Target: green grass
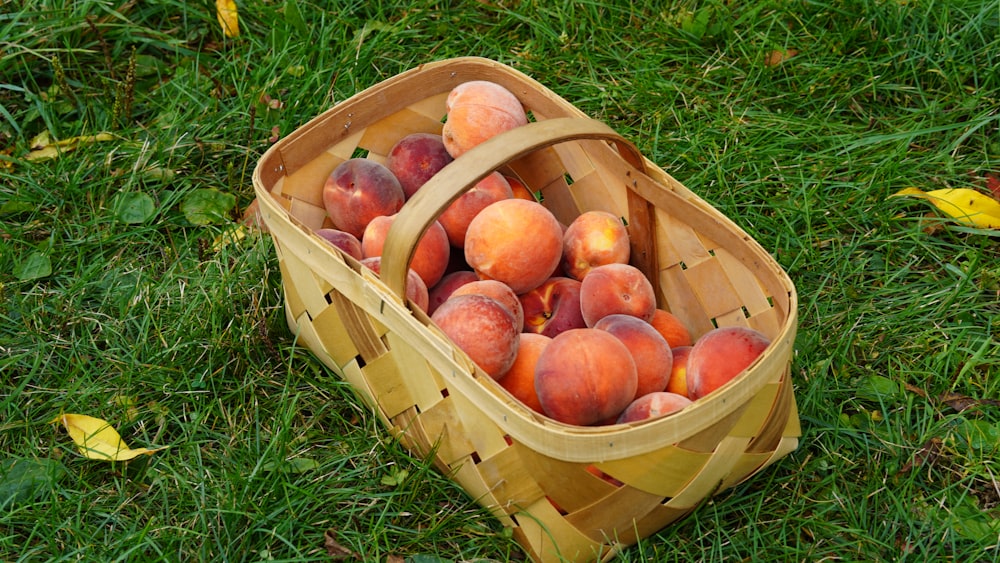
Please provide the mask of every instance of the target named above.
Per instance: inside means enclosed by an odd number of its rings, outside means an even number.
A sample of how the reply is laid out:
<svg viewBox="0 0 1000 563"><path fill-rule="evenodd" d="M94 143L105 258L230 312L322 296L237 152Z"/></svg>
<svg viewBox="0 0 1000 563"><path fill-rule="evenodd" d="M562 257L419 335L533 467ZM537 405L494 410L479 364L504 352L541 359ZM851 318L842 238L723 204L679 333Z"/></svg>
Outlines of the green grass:
<svg viewBox="0 0 1000 563"><path fill-rule="evenodd" d="M240 1L241 37L223 38L211 2L30 1L0 7L0 468L0 560L328 560L323 534L372 561L427 555L456 560L519 560L521 551L496 523L448 481L393 442L341 381L295 343L285 324L272 242L256 233L219 249L212 246L253 199L249 174L274 133L285 135L335 102L421 62L459 55L481 55L514 65L633 140L646 155L735 220L776 256L795 282L802 302L793 371L804 434L799 449L747 483L722 493L689 517L624 552L621 561L709 560L988 561L1000 559L1000 405L1000 302L1000 237L943 221L922 201L887 197L902 188L981 187L982 173L1000 171L1000 11L989 1L659 2L489 3ZM84 461L52 419L61 412L87 413L111 421L132 446L169 446L168 450L126 464ZM86 145L52 160L26 162L31 138L45 130L59 140L108 130L117 140ZM222 200L223 213L196 224L185 211L207 189ZM22 488L9 471L15 461L39 474L41 487ZM779 65L764 65L768 53L788 48L799 53ZM958 411L947 394L970 397L976 408ZM129 202L145 203L137 223L125 211Z"/></svg>

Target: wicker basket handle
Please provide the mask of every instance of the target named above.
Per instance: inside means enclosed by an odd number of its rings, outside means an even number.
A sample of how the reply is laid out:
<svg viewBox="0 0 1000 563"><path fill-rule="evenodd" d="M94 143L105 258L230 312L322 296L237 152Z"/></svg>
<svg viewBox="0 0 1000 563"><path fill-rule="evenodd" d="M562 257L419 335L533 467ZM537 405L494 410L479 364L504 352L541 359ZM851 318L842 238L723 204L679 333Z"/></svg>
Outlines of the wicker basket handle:
<svg viewBox="0 0 1000 563"><path fill-rule="evenodd" d="M468 151L438 172L404 205L389 231L383 250L382 279L397 296L405 296L405 282L407 270L420 237L448 206L482 179L505 164L538 150L561 142L582 139L600 139L613 142L624 159L639 171L645 170L644 159L635 146L602 122L588 118L567 117L547 119L518 127L488 140Z"/></svg>

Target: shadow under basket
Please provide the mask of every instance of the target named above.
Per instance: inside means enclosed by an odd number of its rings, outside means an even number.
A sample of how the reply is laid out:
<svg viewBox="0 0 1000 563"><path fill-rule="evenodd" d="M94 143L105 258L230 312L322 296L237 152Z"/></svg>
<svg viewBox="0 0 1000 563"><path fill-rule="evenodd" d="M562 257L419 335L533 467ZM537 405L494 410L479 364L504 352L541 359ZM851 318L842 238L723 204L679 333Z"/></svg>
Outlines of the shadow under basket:
<svg viewBox="0 0 1000 563"><path fill-rule="evenodd" d="M256 165L252 180L263 218L276 245L289 327L318 359L345 379L390 432L416 456L432 458L436 467L503 523L533 561L603 561L692 511L708 498L749 478L796 448L800 430L789 370L796 327L797 296L791 280L770 255L737 225L640 154L631 143L519 71L488 59L464 57L428 63L394 76L336 105L273 145ZM748 325L773 341L762 356L730 383L673 415L637 423L592 427L565 425L529 410L478 368L417 307L403 299L407 266L418 238L451 201L495 169L515 176L543 197L542 203L565 225L584 211L603 209L627 220L633 264L644 272L656 290L658 305L683 319L695 338L717 326ZM411 132L441 133L447 95L454 86L470 80L488 80L503 85L520 99L532 122L487 141L456 159L419 190L399 213L385 244L381 278L313 233L331 225L321 195L326 178L339 163L360 155L382 163L395 142Z"/></svg>

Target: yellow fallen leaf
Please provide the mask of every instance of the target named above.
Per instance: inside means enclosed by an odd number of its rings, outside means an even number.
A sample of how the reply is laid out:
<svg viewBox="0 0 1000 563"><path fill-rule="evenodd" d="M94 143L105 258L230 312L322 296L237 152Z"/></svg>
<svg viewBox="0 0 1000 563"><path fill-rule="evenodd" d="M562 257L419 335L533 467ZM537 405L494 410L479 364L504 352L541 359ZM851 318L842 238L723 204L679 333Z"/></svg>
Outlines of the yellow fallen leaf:
<svg viewBox="0 0 1000 563"><path fill-rule="evenodd" d="M28 161L46 160L58 157L61 154L91 143L111 141L115 139L114 135L107 133L100 133L93 135L72 137L51 143L46 132L35 137L32 141L31 145L34 149L29 152L25 157Z"/></svg>
<svg viewBox="0 0 1000 563"><path fill-rule="evenodd" d="M230 244L238 242L246 237L247 229L245 225L239 224L227 229L218 235L214 240L212 246L212 251L217 252Z"/></svg>
<svg viewBox="0 0 1000 563"><path fill-rule="evenodd" d="M960 223L968 226L982 228L1000 229L1000 202L988 195L973 189L965 188L939 189L926 192L910 187L895 193L892 197L901 196L912 196L927 200L940 210Z"/></svg>
<svg viewBox="0 0 1000 563"><path fill-rule="evenodd" d="M239 34L239 28L238 13L236 5L233 0L216 0L217 17L221 27L226 37L237 37Z"/></svg>
<svg viewBox="0 0 1000 563"><path fill-rule="evenodd" d="M126 461L144 454L150 454L166 448L149 449L145 448L130 449L121 438L117 431L107 421L86 415L78 414L62 414L50 422L61 422L77 445L81 454L85 457L91 459L114 461Z"/></svg>

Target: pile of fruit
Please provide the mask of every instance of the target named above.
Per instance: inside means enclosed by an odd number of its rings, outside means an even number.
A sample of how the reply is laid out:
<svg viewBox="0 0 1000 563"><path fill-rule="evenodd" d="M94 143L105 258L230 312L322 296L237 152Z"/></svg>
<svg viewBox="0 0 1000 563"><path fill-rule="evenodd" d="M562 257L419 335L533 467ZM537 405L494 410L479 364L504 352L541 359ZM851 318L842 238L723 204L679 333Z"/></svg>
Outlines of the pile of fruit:
<svg viewBox="0 0 1000 563"><path fill-rule="evenodd" d="M518 179L495 170L455 200L419 239L408 273L407 298L430 315L433 322L488 375L531 409L562 422L581 426L630 422L674 413L723 385L749 366L770 343L764 335L749 328L731 327L713 329L695 340L680 318L658 307L652 285L640 270L630 264L629 234L621 219L605 211L587 211L565 226ZM520 101L501 85L485 81L469 81L453 88L446 101L446 118L441 134L414 133L399 140L388 154L385 165L363 157L346 160L331 173L323 189L323 201L334 228L319 229L317 234L377 273L388 229L404 203L441 169L474 146L495 135L529 122Z"/></svg>

